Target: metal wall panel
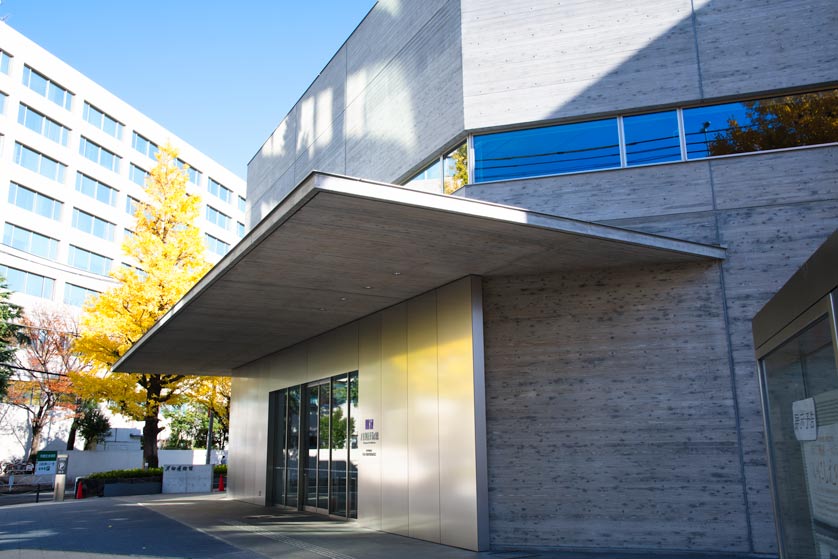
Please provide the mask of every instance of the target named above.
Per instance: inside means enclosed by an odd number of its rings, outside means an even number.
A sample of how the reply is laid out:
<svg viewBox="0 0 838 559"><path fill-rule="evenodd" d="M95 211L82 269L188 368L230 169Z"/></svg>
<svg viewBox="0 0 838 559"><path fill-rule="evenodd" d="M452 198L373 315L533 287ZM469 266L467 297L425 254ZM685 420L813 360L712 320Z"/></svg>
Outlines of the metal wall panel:
<svg viewBox="0 0 838 559"><path fill-rule="evenodd" d="M439 411L439 439L441 543L473 549L477 544L477 526L475 521L477 501L475 438L463 434L475 432L471 309L470 286L468 282L461 281L445 286L437 291L437 303Z"/></svg>
<svg viewBox="0 0 838 559"><path fill-rule="evenodd" d="M440 472L439 465L439 409L437 368L436 293L432 292L408 301L407 341L408 347L408 431L409 507L409 536L436 542L440 542L439 489Z"/></svg>
<svg viewBox="0 0 838 559"><path fill-rule="evenodd" d="M333 330L315 338L308 342L308 368L306 380L315 380L358 370L358 323L356 322Z"/></svg>
<svg viewBox="0 0 838 559"><path fill-rule="evenodd" d="M248 425L244 422L245 398L247 378L233 376L231 386L231 401L228 454L229 476L227 480L228 486L228 494L235 499L246 499L246 494L244 486L244 471L249 457L244 442L244 435Z"/></svg>
<svg viewBox="0 0 838 559"><path fill-rule="evenodd" d="M384 497L381 504L381 530L404 535L409 535L408 449L407 346L407 304L401 304L381 312L381 399L383 406L379 430L381 439L381 490ZM363 393L359 396L362 402L365 397Z"/></svg>
<svg viewBox="0 0 838 559"><path fill-rule="evenodd" d="M354 419L359 432L364 432L362 420L371 419L374 423L374 429L380 429L382 401L381 396L381 358L382 354L381 333L381 314L375 314L360 321L358 333L359 405L359 416ZM358 517L362 525L377 530L381 529L381 442L370 443L362 441L360 445L361 455L358 476Z"/></svg>

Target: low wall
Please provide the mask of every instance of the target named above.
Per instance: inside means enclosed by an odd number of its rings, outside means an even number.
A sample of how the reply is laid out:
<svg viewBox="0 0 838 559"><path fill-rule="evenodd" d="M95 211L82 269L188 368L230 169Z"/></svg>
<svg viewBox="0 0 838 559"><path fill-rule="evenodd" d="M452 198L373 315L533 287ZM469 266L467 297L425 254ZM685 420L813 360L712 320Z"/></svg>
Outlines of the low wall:
<svg viewBox="0 0 838 559"><path fill-rule="evenodd" d="M71 482L77 477L87 476L92 473L122 469L133 469L143 467L143 457L142 450L132 450L110 451L65 451L69 458L67 479ZM204 464L206 459L206 450L158 450L159 465L163 466L174 464ZM222 450L213 450L211 458L211 462L215 465L226 461L227 452Z"/></svg>

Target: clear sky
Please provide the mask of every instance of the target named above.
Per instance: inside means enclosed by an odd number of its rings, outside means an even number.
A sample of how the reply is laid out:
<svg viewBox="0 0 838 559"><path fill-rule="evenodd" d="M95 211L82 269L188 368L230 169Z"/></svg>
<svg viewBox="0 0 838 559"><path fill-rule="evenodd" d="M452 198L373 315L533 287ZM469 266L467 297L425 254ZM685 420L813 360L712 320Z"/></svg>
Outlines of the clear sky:
<svg viewBox="0 0 838 559"><path fill-rule="evenodd" d="M243 178L246 177L246 164L374 4L375 0L243 0L223 2L219 0L0 0L0 17L6 17L6 23Z"/></svg>

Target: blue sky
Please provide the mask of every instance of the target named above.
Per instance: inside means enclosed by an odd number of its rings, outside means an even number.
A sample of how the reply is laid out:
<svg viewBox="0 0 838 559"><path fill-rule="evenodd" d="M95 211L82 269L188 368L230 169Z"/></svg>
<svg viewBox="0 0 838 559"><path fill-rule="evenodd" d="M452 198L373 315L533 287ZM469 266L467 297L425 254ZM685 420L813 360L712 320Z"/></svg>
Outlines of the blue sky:
<svg viewBox="0 0 838 559"><path fill-rule="evenodd" d="M0 0L0 17L6 17L6 23L243 178L249 160L374 4L374 0L243 0L236 2L185 0Z"/></svg>

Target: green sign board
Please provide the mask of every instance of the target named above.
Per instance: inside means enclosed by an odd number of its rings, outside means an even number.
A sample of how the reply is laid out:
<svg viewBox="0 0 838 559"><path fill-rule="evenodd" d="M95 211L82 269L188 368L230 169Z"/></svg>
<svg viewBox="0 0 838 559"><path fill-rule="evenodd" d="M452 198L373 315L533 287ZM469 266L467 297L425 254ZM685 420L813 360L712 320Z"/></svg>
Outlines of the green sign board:
<svg viewBox="0 0 838 559"><path fill-rule="evenodd" d="M57 451L38 451L36 460L37 462L46 461L53 461L53 462L57 460Z"/></svg>
<svg viewBox="0 0 838 559"><path fill-rule="evenodd" d="M37 475L47 475L54 474L56 470L57 451L41 451L37 453L35 473Z"/></svg>

